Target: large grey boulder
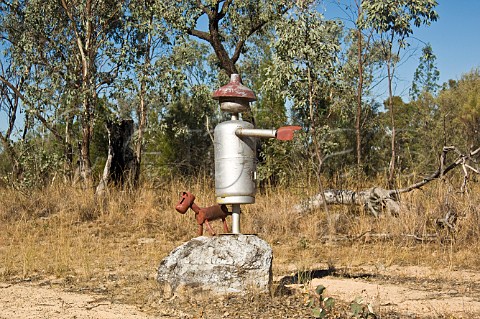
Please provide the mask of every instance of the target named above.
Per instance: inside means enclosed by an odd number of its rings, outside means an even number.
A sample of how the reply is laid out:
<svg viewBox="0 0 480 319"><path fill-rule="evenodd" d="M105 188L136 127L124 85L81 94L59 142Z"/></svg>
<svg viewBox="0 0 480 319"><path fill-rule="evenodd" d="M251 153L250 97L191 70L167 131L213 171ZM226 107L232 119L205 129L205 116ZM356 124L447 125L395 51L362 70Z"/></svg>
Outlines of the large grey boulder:
<svg viewBox="0 0 480 319"><path fill-rule="evenodd" d="M219 295L233 293L243 294L251 291L263 293L270 293L272 277L272 249L265 241L254 235L230 234L211 237L202 236L195 238L173 250L168 256L161 261L158 270L157 278L164 297L168 298L174 295L180 296L203 295Z"/></svg>

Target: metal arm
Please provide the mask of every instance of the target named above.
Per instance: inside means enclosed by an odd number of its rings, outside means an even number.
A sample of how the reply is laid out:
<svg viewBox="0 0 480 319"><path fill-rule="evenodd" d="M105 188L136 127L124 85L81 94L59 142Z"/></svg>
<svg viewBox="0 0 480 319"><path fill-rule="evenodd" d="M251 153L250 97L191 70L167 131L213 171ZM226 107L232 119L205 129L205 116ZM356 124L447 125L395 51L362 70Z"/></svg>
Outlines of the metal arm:
<svg viewBox="0 0 480 319"><path fill-rule="evenodd" d="M271 129L254 129L242 128L238 128L235 132L235 134L239 137L248 137L269 138L275 138L276 136L277 130Z"/></svg>
<svg viewBox="0 0 480 319"><path fill-rule="evenodd" d="M276 138L279 140L292 140L293 138L294 131L300 130L302 128L299 126L285 126L278 129L279 130L269 129L258 129L238 128L234 133L239 137L248 137L269 138Z"/></svg>

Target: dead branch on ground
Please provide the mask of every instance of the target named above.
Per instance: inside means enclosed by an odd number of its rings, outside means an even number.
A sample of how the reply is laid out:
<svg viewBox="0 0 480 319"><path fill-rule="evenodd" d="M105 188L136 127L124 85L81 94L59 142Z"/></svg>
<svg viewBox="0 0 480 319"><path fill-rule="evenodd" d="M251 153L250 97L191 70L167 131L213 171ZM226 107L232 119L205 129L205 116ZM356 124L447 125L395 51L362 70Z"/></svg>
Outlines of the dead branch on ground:
<svg viewBox="0 0 480 319"><path fill-rule="evenodd" d="M328 189L311 197L306 199L293 207L294 211L301 214L307 213L324 205L350 205L365 206L376 218L384 211L396 216L400 213L400 194L409 192L416 189L420 189L431 181L444 177L448 173L457 167L461 165L464 176L462 184L460 188L461 192L467 192L467 183L469 179L469 171L480 174L479 170L474 168L469 163L476 163L476 158L480 153L480 147L472 151L468 154L463 154L455 146L443 147L440 159L440 166L435 172L418 182L404 188L391 190L379 187L375 187L365 190L357 192L349 190L342 190ZM449 152L455 152L457 156L454 161L446 166L446 157ZM445 219L447 227L451 228L448 224L448 216Z"/></svg>

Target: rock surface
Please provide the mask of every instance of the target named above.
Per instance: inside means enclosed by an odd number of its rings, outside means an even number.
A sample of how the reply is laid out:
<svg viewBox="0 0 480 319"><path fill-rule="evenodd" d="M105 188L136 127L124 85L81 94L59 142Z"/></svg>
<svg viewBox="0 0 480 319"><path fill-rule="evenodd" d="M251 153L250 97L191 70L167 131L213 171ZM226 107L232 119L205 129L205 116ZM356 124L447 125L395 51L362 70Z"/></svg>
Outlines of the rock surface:
<svg viewBox="0 0 480 319"><path fill-rule="evenodd" d="M265 241L254 235L239 235L223 235L212 237L203 236L195 238L173 250L168 256L161 261L157 274L157 278L164 297L179 296L190 296L219 295L232 293L241 294L252 291L269 294L272 280L272 249Z"/></svg>

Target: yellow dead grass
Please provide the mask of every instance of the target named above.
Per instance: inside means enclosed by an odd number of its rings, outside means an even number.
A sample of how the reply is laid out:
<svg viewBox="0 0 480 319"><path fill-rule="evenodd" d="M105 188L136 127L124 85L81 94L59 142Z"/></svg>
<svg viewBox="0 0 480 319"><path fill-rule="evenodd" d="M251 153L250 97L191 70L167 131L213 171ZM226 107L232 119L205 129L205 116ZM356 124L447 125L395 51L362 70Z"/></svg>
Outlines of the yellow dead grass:
<svg viewBox="0 0 480 319"><path fill-rule="evenodd" d="M197 228L192 211L182 216L173 209L181 190L189 190L197 196L197 203L201 206L214 205L213 183L206 177L191 181L173 181L157 185L145 184L134 191L111 190L102 201L95 199L94 194L60 184L26 194L10 189L0 189L0 281L64 278L60 283L65 286L72 285L75 289L106 290L112 297L136 304L139 298L155 300L155 271L161 259L177 246L195 236ZM472 184L468 195L451 192L444 182L433 182L427 188L402 195L402 213L397 217L386 215L376 219L361 208L344 206L330 207L328 213L318 210L301 217L292 212L291 206L312 190L296 191L289 189L270 189L257 193L256 204L242 206L242 232L257 234L269 242L274 251L274 275L282 274L293 267L299 270L309 268L316 264L325 263L335 267L344 267L362 265L386 266L393 265L419 265L455 269L460 268L479 269L480 236L479 186ZM445 216L445 209L453 209L458 216L457 230L454 234L437 226L433 220ZM221 226L217 221L212 226L220 232Z"/></svg>

